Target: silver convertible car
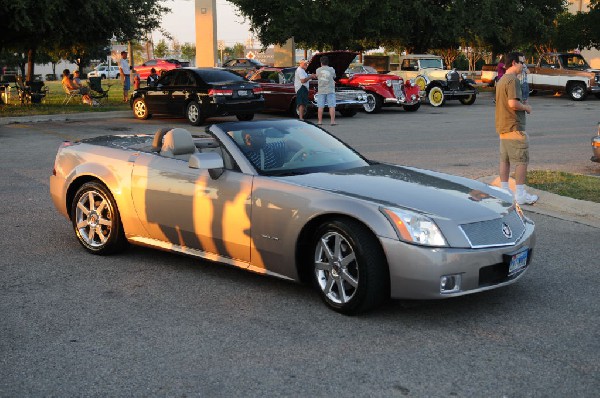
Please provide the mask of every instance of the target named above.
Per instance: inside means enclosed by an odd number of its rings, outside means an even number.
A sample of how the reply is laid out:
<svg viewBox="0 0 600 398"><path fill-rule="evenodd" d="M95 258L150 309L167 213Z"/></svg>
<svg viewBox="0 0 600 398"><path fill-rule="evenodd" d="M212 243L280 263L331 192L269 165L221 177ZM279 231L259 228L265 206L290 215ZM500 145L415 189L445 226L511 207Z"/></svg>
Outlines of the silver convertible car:
<svg viewBox="0 0 600 398"><path fill-rule="evenodd" d="M427 170L370 161L324 130L312 124L296 120L273 120L223 123L208 126L203 134L192 136L185 128L163 129L152 135L128 135L106 136L65 143L59 148L49 186L56 209L71 221L78 241L92 254L108 254L123 249L128 242L194 256L285 279L313 283L327 305L340 313L353 314L373 309L389 298L438 299L484 291L513 283L524 274L530 263L535 240L534 225L506 192L476 181Z"/></svg>

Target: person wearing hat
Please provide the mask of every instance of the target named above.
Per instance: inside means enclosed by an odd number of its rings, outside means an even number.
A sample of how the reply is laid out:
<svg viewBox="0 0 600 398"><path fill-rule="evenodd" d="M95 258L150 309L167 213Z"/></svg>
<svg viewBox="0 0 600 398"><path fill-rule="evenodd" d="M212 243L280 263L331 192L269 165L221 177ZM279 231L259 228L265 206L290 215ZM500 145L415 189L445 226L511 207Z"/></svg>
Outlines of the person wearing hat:
<svg viewBox="0 0 600 398"><path fill-rule="evenodd" d="M299 63L299 67L296 69L294 82L294 86L296 93L296 102L299 118L301 120L303 120L306 108L308 106L309 100L308 96L309 92L309 81L316 76L313 74L309 75L306 71L309 62L305 59L301 59Z"/></svg>
<svg viewBox="0 0 600 398"><path fill-rule="evenodd" d="M130 87L130 74L131 72L128 60L127 59L127 52L122 50L121 55L122 58L119 63L119 68L121 80L123 84L123 102L128 102L128 94Z"/></svg>

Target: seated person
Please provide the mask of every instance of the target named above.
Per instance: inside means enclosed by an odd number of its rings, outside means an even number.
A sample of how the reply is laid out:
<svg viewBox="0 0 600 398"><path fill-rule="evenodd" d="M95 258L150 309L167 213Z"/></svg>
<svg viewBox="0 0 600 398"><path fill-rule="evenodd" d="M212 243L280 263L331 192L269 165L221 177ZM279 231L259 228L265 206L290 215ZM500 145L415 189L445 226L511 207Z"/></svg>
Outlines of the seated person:
<svg viewBox="0 0 600 398"><path fill-rule="evenodd" d="M244 141L244 145L242 150L246 156L256 168L262 170L282 167L285 162L287 153L296 153L301 149L301 145L295 141L283 141L283 140L267 143L265 134L259 130L252 132L244 132L242 136Z"/></svg>
<svg viewBox="0 0 600 398"><path fill-rule="evenodd" d="M63 70L63 75L61 83L69 92L75 91L82 95L82 101L87 104L93 103L89 94L89 88L88 88L76 83L75 81L70 78L70 72L69 69ZM75 72L78 73L78 71Z"/></svg>
<svg viewBox="0 0 600 398"><path fill-rule="evenodd" d="M159 77L157 73L155 68L151 68L151 70L150 74L147 78L147 86L155 86L157 82Z"/></svg>
<svg viewBox="0 0 600 398"><path fill-rule="evenodd" d="M72 80L74 84L79 90L81 94L88 94L89 92L89 87L86 86L81 82L79 70L75 70L73 73L73 80Z"/></svg>

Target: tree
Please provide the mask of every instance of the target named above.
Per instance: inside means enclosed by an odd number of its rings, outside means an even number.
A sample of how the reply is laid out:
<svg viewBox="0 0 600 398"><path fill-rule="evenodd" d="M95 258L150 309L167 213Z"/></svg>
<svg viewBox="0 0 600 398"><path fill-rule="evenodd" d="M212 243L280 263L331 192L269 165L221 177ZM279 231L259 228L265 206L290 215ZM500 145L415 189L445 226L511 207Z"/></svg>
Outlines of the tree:
<svg viewBox="0 0 600 398"><path fill-rule="evenodd" d="M154 56L157 58L165 58L169 55L169 50L167 42L163 39L162 39L155 45L154 52Z"/></svg>
<svg viewBox="0 0 600 398"><path fill-rule="evenodd" d="M80 0L0 0L0 18L3 22L3 30L0 36L0 49L7 49L17 52L28 53L28 78L32 77L36 51L77 48L106 47L113 38L123 42L143 37L149 31L159 27L162 15L171 10L161 5L160 0L142 0L134 2L123 0L86 1Z"/></svg>
<svg viewBox="0 0 600 398"><path fill-rule="evenodd" d="M181 50L182 58L185 60L191 61L195 59L196 55L196 48L195 44L191 43L185 43L181 46Z"/></svg>

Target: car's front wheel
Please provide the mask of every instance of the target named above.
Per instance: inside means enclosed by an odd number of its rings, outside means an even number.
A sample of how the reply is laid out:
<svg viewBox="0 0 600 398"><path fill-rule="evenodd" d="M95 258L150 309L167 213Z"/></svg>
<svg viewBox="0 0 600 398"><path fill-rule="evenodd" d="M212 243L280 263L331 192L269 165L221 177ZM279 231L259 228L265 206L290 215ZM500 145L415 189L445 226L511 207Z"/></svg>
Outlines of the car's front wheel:
<svg viewBox="0 0 600 398"><path fill-rule="evenodd" d="M322 298L329 307L338 312L350 315L372 309L383 303L389 296L389 273L384 254L375 236L363 225L353 220L345 219L335 219L323 223L317 228L312 247L313 258L314 280Z"/></svg>
<svg viewBox="0 0 600 398"><path fill-rule="evenodd" d="M107 187L95 180L84 184L78 189L71 204L71 221L77 237L81 245L91 253L103 255L113 253L123 249L127 243L116 202Z"/></svg>
<svg viewBox="0 0 600 398"><path fill-rule="evenodd" d="M586 87L584 83L580 82L576 82L569 84L567 88L567 92L571 99L575 101L580 101L584 100L587 94Z"/></svg>
<svg viewBox="0 0 600 398"><path fill-rule="evenodd" d="M428 95L428 99L431 105L435 107L439 107L443 105L445 101L445 96L443 91L441 87L437 86L434 86L429 90Z"/></svg>
<svg viewBox="0 0 600 398"><path fill-rule="evenodd" d="M403 105L403 109L408 112L414 112L418 110L420 108L421 104L420 102L415 104L409 105Z"/></svg>
<svg viewBox="0 0 600 398"><path fill-rule="evenodd" d="M204 119L202 115L200 106L198 102L196 101L192 101L187 105L186 112L186 116L190 124L196 126L201 125Z"/></svg>
<svg viewBox="0 0 600 398"><path fill-rule="evenodd" d="M254 114L236 114L237 119L240 121L250 121L254 119Z"/></svg>
<svg viewBox="0 0 600 398"><path fill-rule="evenodd" d="M146 103L145 102L144 98L136 98L133 103L133 110L134 116L136 119L145 120L151 117L151 115L148 108Z"/></svg>
<svg viewBox="0 0 600 398"><path fill-rule="evenodd" d="M383 105L383 101L381 97L379 95L372 93L368 92L370 93L367 93L367 103L364 104L364 109L366 113L372 114L380 112Z"/></svg>

